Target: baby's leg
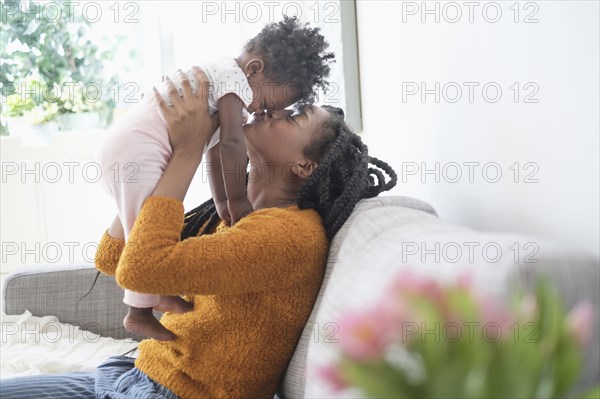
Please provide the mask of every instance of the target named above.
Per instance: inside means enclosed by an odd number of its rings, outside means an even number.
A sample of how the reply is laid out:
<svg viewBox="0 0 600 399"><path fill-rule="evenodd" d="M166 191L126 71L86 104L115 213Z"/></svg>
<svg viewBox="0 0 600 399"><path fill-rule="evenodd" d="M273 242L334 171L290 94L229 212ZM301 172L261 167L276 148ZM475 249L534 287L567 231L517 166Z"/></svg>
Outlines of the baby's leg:
<svg viewBox="0 0 600 399"><path fill-rule="evenodd" d="M127 240L144 202L152 193L164 171L171 155L171 149L164 119L153 99L146 99L120 124L114 127L96 157L102 169L102 182L104 187L115 200L119 217L123 226L125 238ZM163 340L173 339L173 335L152 316L152 308L160 303L160 296L139 293L125 290L124 303L130 306L130 312L123 323L129 331Z"/></svg>

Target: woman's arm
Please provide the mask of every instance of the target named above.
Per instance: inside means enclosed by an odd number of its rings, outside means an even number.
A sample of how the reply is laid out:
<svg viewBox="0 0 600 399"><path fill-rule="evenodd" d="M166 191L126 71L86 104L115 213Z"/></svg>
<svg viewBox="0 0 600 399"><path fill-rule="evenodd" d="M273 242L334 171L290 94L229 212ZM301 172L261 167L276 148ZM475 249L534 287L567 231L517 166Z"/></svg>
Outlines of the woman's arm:
<svg viewBox="0 0 600 399"><path fill-rule="evenodd" d="M95 267L101 272L108 275L113 275L115 274L119 259L125 244L124 237L124 232L119 218L117 214L108 230L103 234L94 258Z"/></svg>
<svg viewBox="0 0 600 399"><path fill-rule="evenodd" d="M328 243L318 214L311 210L302 211L274 208L256 211L227 230L180 241L180 234L184 215L181 201L166 197L152 196L145 203L130 235L120 260L116 275L118 284L125 288L136 291L162 295L203 294L230 295L269 290L285 289L322 270L327 255Z"/></svg>
<svg viewBox="0 0 600 399"><path fill-rule="evenodd" d="M174 105L174 109L170 109L154 88L155 95L167 121L169 132L169 137L173 151L173 155L165 173L170 177L161 180L163 183L159 192L174 198L183 199L199 163L201 159L201 152L207 139L216 129L218 125L217 117L208 117L207 93L209 89L208 80L202 71L198 68L193 68L199 85L196 95L192 95L190 83L183 73L179 70L185 97L185 101L179 96L175 87L168 77L169 95ZM118 215L109 228L103 235L95 256L95 265L98 270L109 275L114 275L124 244L124 232ZM181 131L190 133L182 136Z"/></svg>
<svg viewBox="0 0 600 399"><path fill-rule="evenodd" d="M119 260L125 245L124 232L118 214L109 228L104 233L101 239L94 258L95 267L104 274L112 276L115 275Z"/></svg>

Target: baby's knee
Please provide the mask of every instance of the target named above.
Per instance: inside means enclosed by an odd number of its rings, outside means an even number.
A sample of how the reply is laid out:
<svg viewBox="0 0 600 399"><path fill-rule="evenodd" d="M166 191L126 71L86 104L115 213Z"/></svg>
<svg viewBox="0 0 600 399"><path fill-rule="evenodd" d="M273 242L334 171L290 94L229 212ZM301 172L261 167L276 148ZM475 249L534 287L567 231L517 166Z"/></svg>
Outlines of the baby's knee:
<svg viewBox="0 0 600 399"><path fill-rule="evenodd" d="M113 133L106 138L98 148L95 155L96 161L104 171L105 167L109 167L116 162L121 162L125 160L127 156L127 149L131 150L132 143L129 142L127 134L115 134Z"/></svg>

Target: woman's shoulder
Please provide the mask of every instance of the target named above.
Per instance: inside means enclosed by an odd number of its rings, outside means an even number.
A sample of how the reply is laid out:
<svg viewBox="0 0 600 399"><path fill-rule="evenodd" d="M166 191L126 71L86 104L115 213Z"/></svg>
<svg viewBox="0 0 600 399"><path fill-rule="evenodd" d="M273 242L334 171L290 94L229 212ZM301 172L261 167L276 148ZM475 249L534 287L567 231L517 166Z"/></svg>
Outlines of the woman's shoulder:
<svg viewBox="0 0 600 399"><path fill-rule="evenodd" d="M295 204L288 207L279 207L265 208L254 211L251 215L261 216L265 216L273 218L281 218L293 220L298 223L307 224L317 224L322 225L322 221L320 215L313 209L301 209Z"/></svg>

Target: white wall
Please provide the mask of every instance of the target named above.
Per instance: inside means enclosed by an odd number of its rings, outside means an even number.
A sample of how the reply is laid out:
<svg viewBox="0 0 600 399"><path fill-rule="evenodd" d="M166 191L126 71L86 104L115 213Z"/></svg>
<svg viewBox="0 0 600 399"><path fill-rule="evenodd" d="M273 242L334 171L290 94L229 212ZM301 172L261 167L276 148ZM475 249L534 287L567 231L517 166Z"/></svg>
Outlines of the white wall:
<svg viewBox="0 0 600 399"><path fill-rule="evenodd" d="M599 3L588 1L557 1L520 3L519 23L514 22L513 2L476 2L471 23L465 3L457 1L463 16L457 23L446 22L456 18L456 6L445 6L446 2L426 2L429 10L439 9L439 23L435 23L435 14L421 16L422 2L358 0L357 15L364 131L362 135L372 154L389 162L399 173L401 179L392 194L418 197L433 204L442 218L480 229L518 232L555 241L599 256ZM403 82L425 83L428 90L454 81L463 88L462 99L451 104L457 93L448 86L446 96L440 88L440 102L436 103L432 93L423 102L418 94L402 98ZM435 182L435 175L404 175L415 162L419 168L422 161L429 170L440 162L440 183ZM501 168L502 176L497 183L487 183L483 176L482 166L495 161ZM503 92L499 101L492 103L482 97L482 86L490 82L498 83ZM451 162L459 163L464 174L458 183L451 183L457 169L448 167L444 179L443 166ZM522 95L532 93L533 88L522 85L533 81L540 89L533 97L538 103L525 103ZM521 98L515 104L511 87L515 81L521 83ZM495 19L496 4L503 14L497 23L487 22L481 13L485 5L489 21ZM470 183L465 162L480 162ZM466 82L479 82L471 103ZM514 171L509 168L516 162L520 163L519 183L514 182ZM524 183L525 177L537 167L536 183ZM493 181L496 171L490 167L484 177ZM539 23L523 23L527 15L537 19ZM487 99L492 102L495 93L490 87Z"/></svg>
<svg viewBox="0 0 600 399"><path fill-rule="evenodd" d="M0 273L5 274L22 264L70 263L93 260L96 244L116 213L111 199L100 187L92 154L103 136L101 132L71 133L58 134L51 146L43 147L33 147L23 146L17 137L1 138L2 189L0 193L1 245L1 256Z"/></svg>

